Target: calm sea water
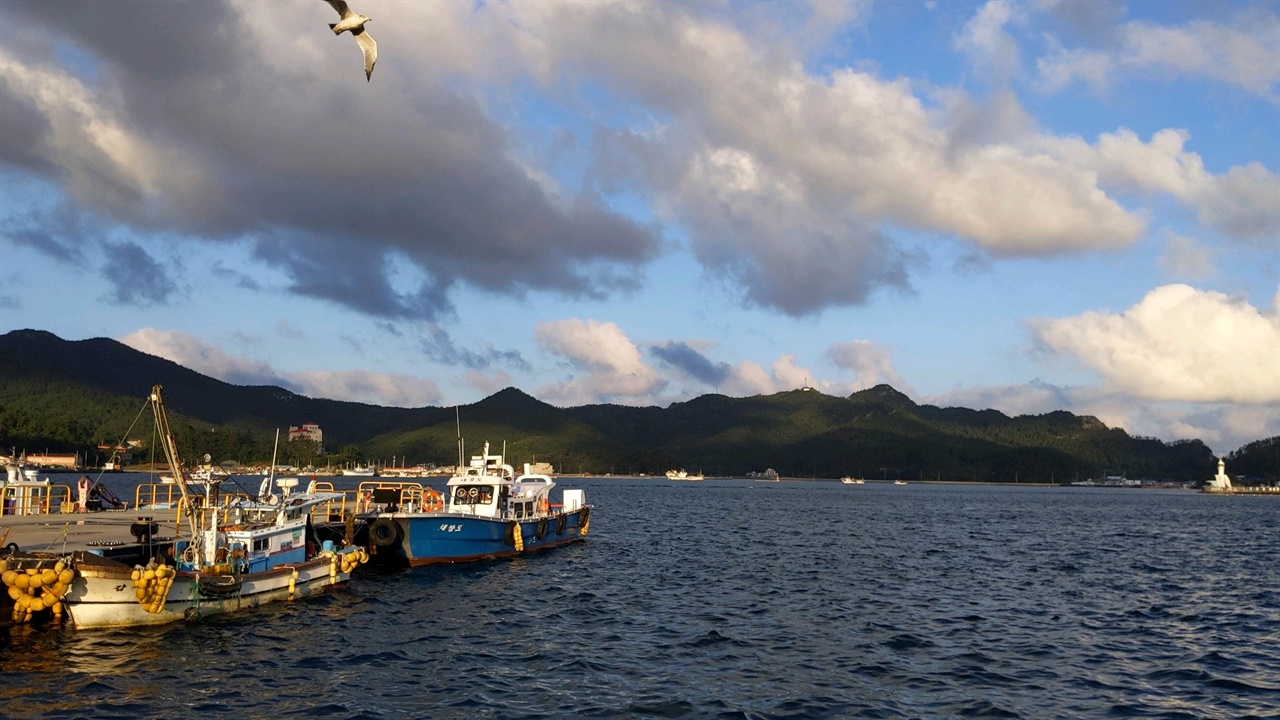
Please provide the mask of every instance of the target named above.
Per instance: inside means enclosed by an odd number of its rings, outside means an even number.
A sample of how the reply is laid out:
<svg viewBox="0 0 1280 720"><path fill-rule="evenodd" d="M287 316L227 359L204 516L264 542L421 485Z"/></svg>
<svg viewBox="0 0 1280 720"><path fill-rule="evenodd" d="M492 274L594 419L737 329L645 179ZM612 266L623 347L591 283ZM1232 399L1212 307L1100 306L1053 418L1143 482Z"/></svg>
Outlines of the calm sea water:
<svg viewBox="0 0 1280 720"><path fill-rule="evenodd" d="M560 485L584 487L595 508L589 541L525 559L361 576L336 594L168 628L96 632L9 630L0 635L0 716L16 718L282 718L504 718L615 717L813 718L1088 717L1229 718L1280 717L1280 498L1207 496L1181 491L719 481L564 479Z"/></svg>

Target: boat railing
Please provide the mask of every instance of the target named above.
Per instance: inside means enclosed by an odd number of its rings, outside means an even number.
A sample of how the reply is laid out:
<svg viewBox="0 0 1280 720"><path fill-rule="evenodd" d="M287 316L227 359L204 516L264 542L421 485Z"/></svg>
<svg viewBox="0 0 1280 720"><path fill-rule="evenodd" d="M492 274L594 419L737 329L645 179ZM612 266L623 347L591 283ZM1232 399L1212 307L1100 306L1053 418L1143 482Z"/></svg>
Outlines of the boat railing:
<svg viewBox="0 0 1280 720"><path fill-rule="evenodd" d="M392 504L402 509L408 508L411 503L416 507L420 507L425 489L421 482L407 481L392 481L383 480L361 482L357 489L358 512L368 512Z"/></svg>
<svg viewBox="0 0 1280 720"><path fill-rule="evenodd" d="M71 495L72 488L68 485L30 485L21 484L5 486L0 502L0 514L18 516L59 513L70 513L75 511L77 504Z"/></svg>

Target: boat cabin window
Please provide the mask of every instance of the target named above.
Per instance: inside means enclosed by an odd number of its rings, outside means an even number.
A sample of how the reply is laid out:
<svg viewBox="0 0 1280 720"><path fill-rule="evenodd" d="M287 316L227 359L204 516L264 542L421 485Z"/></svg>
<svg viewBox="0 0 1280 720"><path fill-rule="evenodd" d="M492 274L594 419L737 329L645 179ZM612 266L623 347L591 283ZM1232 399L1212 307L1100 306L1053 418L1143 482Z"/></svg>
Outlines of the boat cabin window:
<svg viewBox="0 0 1280 720"><path fill-rule="evenodd" d="M259 538L253 540L253 552L260 552L268 549L269 542L268 538Z"/></svg>
<svg viewBox="0 0 1280 720"><path fill-rule="evenodd" d="M471 486L460 486L455 488L454 495L454 504L488 504L492 501L493 495L493 486L485 485L473 485Z"/></svg>

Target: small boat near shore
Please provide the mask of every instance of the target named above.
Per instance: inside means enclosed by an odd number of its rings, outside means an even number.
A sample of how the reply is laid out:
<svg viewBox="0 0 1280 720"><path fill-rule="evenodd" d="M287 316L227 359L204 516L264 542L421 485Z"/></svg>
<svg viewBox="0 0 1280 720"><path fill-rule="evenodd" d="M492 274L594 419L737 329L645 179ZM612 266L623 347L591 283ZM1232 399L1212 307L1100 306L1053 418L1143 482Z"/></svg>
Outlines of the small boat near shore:
<svg viewBox="0 0 1280 720"><path fill-rule="evenodd" d="M681 481L700 481L704 480L704 475L700 474L690 474L683 469L678 471L674 470L670 470L666 472L667 479Z"/></svg>
<svg viewBox="0 0 1280 720"><path fill-rule="evenodd" d="M582 489L563 489L558 502L554 502L555 481L549 475L525 473L517 477L502 455L492 455L486 442L483 453L472 457L462 473L449 479L444 495L417 483L374 483L362 488L363 511L356 516L367 523L368 549L377 562L416 567L433 564L466 562L514 556L584 540L588 532L592 506L586 503Z"/></svg>
<svg viewBox="0 0 1280 720"><path fill-rule="evenodd" d="M859 485L866 484L864 480L860 478L856 479L848 476L840 478L843 484L850 484Z"/></svg>
<svg viewBox="0 0 1280 720"><path fill-rule="evenodd" d="M13 622L24 623L46 619L64 620L77 629L159 625L250 608L267 603L305 597L344 584L358 565L367 560L367 552L354 545L337 548L332 540L318 541L311 519L313 510L343 500L340 493L317 491L314 480L304 492L294 492L296 477L277 480L278 495L265 482L256 497L219 491L220 480L197 481L183 471L164 409L161 388L157 384L148 398L171 474L182 493L177 513L179 537L158 537L159 523L140 517L129 529L150 556L134 566L112 558L100 549L36 550L10 547L0 559L0 567Z"/></svg>

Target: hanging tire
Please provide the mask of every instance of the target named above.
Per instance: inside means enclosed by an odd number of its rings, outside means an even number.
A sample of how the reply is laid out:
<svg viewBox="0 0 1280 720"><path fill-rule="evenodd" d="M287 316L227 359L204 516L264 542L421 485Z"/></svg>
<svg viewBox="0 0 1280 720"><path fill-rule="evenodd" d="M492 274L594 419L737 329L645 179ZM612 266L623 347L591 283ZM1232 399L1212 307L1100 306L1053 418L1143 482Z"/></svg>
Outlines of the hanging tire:
<svg viewBox="0 0 1280 720"><path fill-rule="evenodd" d="M372 523L369 528L369 539L372 544L379 547L390 547L401 540L401 532L398 523L389 518L379 518Z"/></svg>
<svg viewBox="0 0 1280 720"><path fill-rule="evenodd" d="M561 514L557 519L556 526L556 531L557 535L563 536L565 534L566 528L567 523L565 515Z"/></svg>
<svg viewBox="0 0 1280 720"><path fill-rule="evenodd" d="M579 528L585 525L589 522L590 512L590 507L583 507L580 512L578 522Z"/></svg>
<svg viewBox="0 0 1280 720"><path fill-rule="evenodd" d="M536 538L541 541L546 535L548 527L548 521L545 517L538 521L536 528Z"/></svg>
<svg viewBox="0 0 1280 720"><path fill-rule="evenodd" d="M507 524L505 532L504 541L507 545L514 547L515 545L515 531L517 523L513 521Z"/></svg>

